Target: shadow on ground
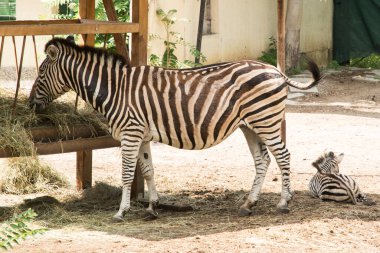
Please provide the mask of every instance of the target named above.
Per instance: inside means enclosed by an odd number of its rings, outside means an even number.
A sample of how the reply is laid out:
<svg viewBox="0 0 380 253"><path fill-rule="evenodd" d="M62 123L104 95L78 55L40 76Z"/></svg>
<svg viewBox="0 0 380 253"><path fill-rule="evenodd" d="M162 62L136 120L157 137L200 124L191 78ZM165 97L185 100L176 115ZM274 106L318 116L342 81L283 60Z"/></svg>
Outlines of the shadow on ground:
<svg viewBox="0 0 380 253"><path fill-rule="evenodd" d="M41 223L50 228L65 228L78 227L90 230L106 232L112 234L117 234L147 240L158 240L180 238L198 235L205 235L223 232L227 232L288 224L309 222L315 220L327 220L336 218L347 220L380 221L380 195L376 193L368 196L379 204L372 206L357 205L329 202L322 202L309 196L308 192L297 191L294 200L290 203L291 212L287 214L277 214L276 205L280 197L278 193L263 193L252 215L248 217L237 217L238 208L247 194L242 191L214 190L183 191L178 193L165 193L161 195L161 202L168 204L174 204L183 207L191 206L191 212L188 208L180 209L163 209L159 210L160 219L150 220L146 218L143 205L133 201L131 211L126 215L125 222L119 223L112 223L111 218L117 211L121 197L121 189L104 183L97 183L94 187L83 192L82 197L68 199L61 202L51 196L47 196L25 201L22 205L8 208L0 207L0 221L7 219L16 207L23 211L30 207L36 211L39 215L38 219Z"/></svg>

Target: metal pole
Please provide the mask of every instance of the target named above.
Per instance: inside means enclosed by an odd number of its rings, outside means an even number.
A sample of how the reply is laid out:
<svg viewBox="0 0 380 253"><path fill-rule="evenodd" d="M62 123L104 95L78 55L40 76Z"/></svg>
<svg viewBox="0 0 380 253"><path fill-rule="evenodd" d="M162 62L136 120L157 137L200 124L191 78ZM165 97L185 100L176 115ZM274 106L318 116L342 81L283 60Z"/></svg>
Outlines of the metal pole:
<svg viewBox="0 0 380 253"><path fill-rule="evenodd" d="M203 33L203 26L204 20L205 8L206 0L201 0L200 5L200 10L198 26L197 41L196 45L196 49L200 52L201 52L202 39ZM198 64L200 60L199 56L195 57L195 63Z"/></svg>

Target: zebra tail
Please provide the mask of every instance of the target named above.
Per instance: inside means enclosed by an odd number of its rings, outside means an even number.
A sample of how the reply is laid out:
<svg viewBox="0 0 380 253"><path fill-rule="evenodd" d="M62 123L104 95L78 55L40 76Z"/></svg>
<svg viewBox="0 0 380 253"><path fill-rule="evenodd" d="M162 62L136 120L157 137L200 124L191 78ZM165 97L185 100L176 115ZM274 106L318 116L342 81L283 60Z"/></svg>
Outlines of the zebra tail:
<svg viewBox="0 0 380 253"><path fill-rule="evenodd" d="M295 81L292 80L286 76L285 77L285 82L289 85L298 89L302 90L306 90L311 88L317 85L322 78L321 75L320 70L316 63L311 59L310 58L306 58L308 66L307 68L311 73L313 77L313 80L306 83L302 83Z"/></svg>

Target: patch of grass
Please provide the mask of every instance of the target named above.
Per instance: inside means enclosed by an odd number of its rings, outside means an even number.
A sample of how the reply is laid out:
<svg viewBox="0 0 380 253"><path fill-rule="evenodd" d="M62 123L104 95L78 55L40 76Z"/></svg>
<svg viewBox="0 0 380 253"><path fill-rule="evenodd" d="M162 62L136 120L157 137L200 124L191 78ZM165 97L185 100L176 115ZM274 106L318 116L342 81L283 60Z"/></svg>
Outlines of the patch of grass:
<svg viewBox="0 0 380 253"><path fill-rule="evenodd" d="M329 63L326 67L326 69L328 69L339 70L341 67L337 61L334 60L330 62Z"/></svg>
<svg viewBox="0 0 380 253"><path fill-rule="evenodd" d="M270 37L269 39L270 41L269 46L267 50L262 52L262 56L259 57L258 60L270 64L274 66L277 66L277 42L275 38L274 37Z"/></svg>
<svg viewBox="0 0 380 253"><path fill-rule="evenodd" d="M372 54L368 56L361 58L354 58L350 60L350 66L362 68L375 69L380 69L380 55L376 54Z"/></svg>

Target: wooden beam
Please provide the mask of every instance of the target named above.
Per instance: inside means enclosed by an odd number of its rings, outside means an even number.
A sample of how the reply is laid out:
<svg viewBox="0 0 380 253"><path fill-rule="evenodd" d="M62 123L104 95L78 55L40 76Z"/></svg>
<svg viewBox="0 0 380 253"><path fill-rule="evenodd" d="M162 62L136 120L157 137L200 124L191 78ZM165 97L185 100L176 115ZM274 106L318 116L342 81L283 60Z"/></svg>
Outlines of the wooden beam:
<svg viewBox="0 0 380 253"><path fill-rule="evenodd" d="M128 64L129 66L130 64L130 59L128 50L126 46L126 39L124 35L125 34L113 34L117 51L117 52L125 58ZM116 14L115 7L112 0L103 0L103 3L106 11L107 17L109 21L118 21L117 12Z"/></svg>
<svg viewBox="0 0 380 253"><path fill-rule="evenodd" d="M148 9L148 0L132 0L132 22L139 23L139 32L136 34L132 34L132 39L131 64L132 66L147 65L147 52L148 30L148 21L147 17Z"/></svg>
<svg viewBox="0 0 380 253"><path fill-rule="evenodd" d="M3 22L0 22L0 36L8 36L51 35L74 34L98 34L105 33L103 34L118 33L124 33L128 32L133 33L137 33L139 30L139 24L135 23L115 22L98 21L82 20L79 22L56 22L50 23L49 19L44 21L30 21L26 23L19 21L15 21L7 25L3 24Z"/></svg>
<svg viewBox="0 0 380 253"><path fill-rule="evenodd" d="M77 151L77 163L76 176L77 182L77 190L82 190L88 188L90 188L92 184L92 150L85 150L81 151Z"/></svg>
<svg viewBox="0 0 380 253"><path fill-rule="evenodd" d="M79 0L79 13L80 19L84 19L95 20L95 0ZM82 39L81 44L92 46L94 46L95 42L95 38L94 34L86 33L81 33L82 35Z"/></svg>
<svg viewBox="0 0 380 253"><path fill-rule="evenodd" d="M101 136L103 137L89 138L77 139L73 140L52 142L46 143L34 143L34 147L38 155L44 155L64 153L75 152L81 150L86 150L101 149L115 147L120 147L120 142L116 141L110 136ZM0 149L0 158L17 157L20 155L8 148L4 149Z"/></svg>

